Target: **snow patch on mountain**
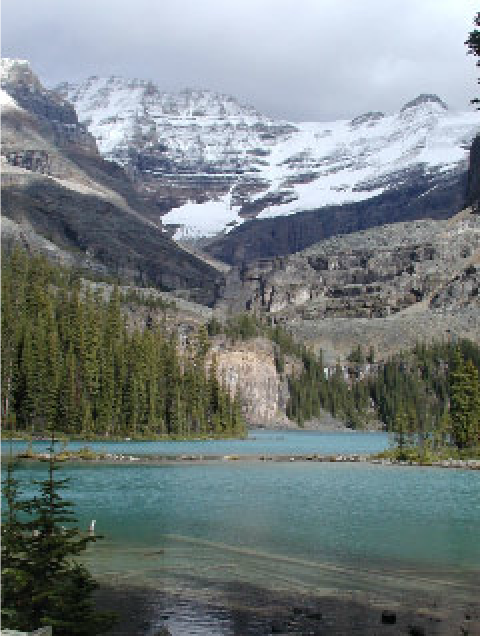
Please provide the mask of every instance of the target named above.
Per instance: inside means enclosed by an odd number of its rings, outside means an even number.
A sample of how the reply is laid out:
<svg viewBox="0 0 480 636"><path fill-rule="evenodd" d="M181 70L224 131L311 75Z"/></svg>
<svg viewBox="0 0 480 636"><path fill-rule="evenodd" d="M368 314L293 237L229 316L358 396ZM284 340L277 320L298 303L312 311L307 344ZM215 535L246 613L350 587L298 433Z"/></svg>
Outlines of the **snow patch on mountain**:
<svg viewBox="0 0 480 636"><path fill-rule="evenodd" d="M162 217L162 224L169 225L179 226L176 230L173 237L177 240L187 240L196 239L204 237L212 237L222 232L228 233L229 231L244 221L238 214L239 208L231 208L231 196L227 196L218 201L208 201L204 203L189 202L178 208L173 209Z"/></svg>
<svg viewBox="0 0 480 636"><path fill-rule="evenodd" d="M20 110L20 106L16 102L7 92L0 88L0 105L2 112L8 110Z"/></svg>
<svg viewBox="0 0 480 636"><path fill-rule="evenodd" d="M97 140L100 151L104 156L125 166L148 196L165 197L167 207L177 206L161 218L164 223L182 225L175 237L212 236L215 232L228 231L236 224L253 217L265 218L367 199L408 180L410 174L422 174L441 179L443 174L465 169L469 145L480 128L479 112L452 113L436 95L421 95L405 104L399 112L389 115L378 112L365 113L351 120L297 123L273 120L230 97L209 91L187 90L177 93L166 93L148 81L93 77L78 85L64 84L57 88L62 95L72 101L80 117Z"/></svg>

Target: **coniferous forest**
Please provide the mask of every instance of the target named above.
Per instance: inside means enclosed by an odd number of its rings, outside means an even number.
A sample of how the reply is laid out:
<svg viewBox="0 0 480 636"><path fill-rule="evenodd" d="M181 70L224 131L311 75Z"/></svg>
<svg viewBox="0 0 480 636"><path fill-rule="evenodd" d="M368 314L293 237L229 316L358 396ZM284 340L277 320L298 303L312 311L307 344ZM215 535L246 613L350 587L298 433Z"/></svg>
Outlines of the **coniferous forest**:
<svg viewBox="0 0 480 636"><path fill-rule="evenodd" d="M288 378L290 396L286 414L300 425L326 411L343 420L352 428L362 428L376 419L395 434L401 446L418 434L449 440L459 448L477 446L479 437L480 393L478 374L480 366L480 347L469 341L418 344L412 351L398 353L376 367L376 372L347 378L339 364L327 377L322 357L295 342L287 331L278 326L270 327L253 314L242 314L232 317L223 325L213 319L183 348L179 348L178 335L163 325L138 330L128 329L121 304L132 299L123 296L115 285L107 298L102 291L93 292L76 271L51 265L44 257L30 256L18 249L2 258L2 413L9 429L31 433L53 429L71 436L136 437L243 436L246 431L238 396L232 397L224 384L219 382L215 357L206 365L210 337L223 333L232 341L264 336L273 342L277 371L283 374L286 355L301 360L303 371ZM360 346L350 354L350 369L360 369L373 361L373 351L365 355ZM135 294L134 303L149 306L153 300Z"/></svg>
<svg viewBox="0 0 480 636"><path fill-rule="evenodd" d="M376 372L363 377L346 379L340 365L327 379L325 375L322 359L309 352L304 353L304 372L290 380L290 397L287 414L301 424L312 417L320 416L322 408L345 421L353 428L361 428L375 419L383 423L388 431L394 432L399 445L412 444L419 435L434 440L437 445L447 441L460 449L478 446L480 442L480 347L468 339L457 342L418 343L413 350L396 354L379 366Z"/></svg>
<svg viewBox="0 0 480 636"><path fill-rule="evenodd" d="M93 293L76 272L51 265L44 257L30 256L19 249L4 255L2 262L2 414L8 427L18 431L35 432L52 428L71 436L139 437L240 436L246 432L239 402L218 379L215 358L207 365L206 358L209 346L206 331L201 332L183 351L179 348L177 334L157 325L142 331L128 329L121 308L122 296L116 286L107 300L101 293Z"/></svg>

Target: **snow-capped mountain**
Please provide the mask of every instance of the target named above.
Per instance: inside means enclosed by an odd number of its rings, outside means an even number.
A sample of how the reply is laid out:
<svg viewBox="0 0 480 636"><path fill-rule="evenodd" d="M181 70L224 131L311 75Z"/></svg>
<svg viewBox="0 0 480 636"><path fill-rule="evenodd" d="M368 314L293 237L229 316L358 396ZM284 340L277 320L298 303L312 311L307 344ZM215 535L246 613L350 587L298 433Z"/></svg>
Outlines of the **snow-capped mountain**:
<svg viewBox="0 0 480 636"><path fill-rule="evenodd" d="M73 105L43 86L26 60L1 59L0 64L0 103L2 108L1 163L2 238L7 246L19 242L29 250L42 252L55 261L84 270L93 270L96 274L121 276L125 281L152 285L170 290L181 289L184 297L207 303L213 303L219 272L210 263L178 245L155 223L148 218L151 211L121 167L100 157L94 138L78 120Z"/></svg>
<svg viewBox="0 0 480 636"><path fill-rule="evenodd" d="M425 193L452 175L466 171L469 145L480 128L479 112L451 112L436 95L422 95L404 105L399 112L389 115L378 112L365 113L349 121L294 123L273 120L227 96L208 91L186 90L176 94L163 92L149 81L92 77L80 84L61 84L56 90L74 104L79 117L96 139L103 156L124 166L145 196L156 200L163 223L176 226L176 239L210 236L225 232L251 218L271 218L332 205L359 202L422 177Z"/></svg>

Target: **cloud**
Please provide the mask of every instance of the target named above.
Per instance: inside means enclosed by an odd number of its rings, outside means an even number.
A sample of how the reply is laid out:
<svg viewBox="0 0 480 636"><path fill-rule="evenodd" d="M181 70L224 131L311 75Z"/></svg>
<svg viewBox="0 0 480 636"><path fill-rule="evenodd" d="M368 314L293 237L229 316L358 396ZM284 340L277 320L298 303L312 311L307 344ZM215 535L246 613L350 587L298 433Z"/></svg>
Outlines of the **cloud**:
<svg viewBox="0 0 480 636"><path fill-rule="evenodd" d="M475 62L467 53L464 44L477 8L475 0L361 0L153 0L123 2L116 0L2 0L2 55L29 59L42 80L51 85L64 80L78 80L90 75L118 75L151 79L167 90L177 90L187 86L208 88L231 94L273 116L296 120L312 120L354 116L369 109L392 111L421 92L435 92L455 109L469 109L469 99L477 93Z"/></svg>

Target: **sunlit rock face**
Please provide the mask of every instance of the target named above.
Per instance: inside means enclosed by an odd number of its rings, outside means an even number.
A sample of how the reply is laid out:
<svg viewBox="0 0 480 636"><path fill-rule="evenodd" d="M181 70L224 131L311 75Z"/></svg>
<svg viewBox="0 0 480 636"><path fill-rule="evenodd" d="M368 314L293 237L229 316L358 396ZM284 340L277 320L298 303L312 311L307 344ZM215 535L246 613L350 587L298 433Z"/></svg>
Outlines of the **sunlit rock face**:
<svg viewBox="0 0 480 636"><path fill-rule="evenodd" d="M272 342L263 338L258 338L242 342L228 343L219 338L214 344L209 356L208 364L211 364L212 357L215 356L217 366L218 380L227 386L232 395L238 395L240 400L243 412L249 424L259 426L288 425L285 410L289 394L286 377L290 369L291 362L287 361L285 373L278 373L275 362L274 347Z"/></svg>
<svg viewBox="0 0 480 636"><path fill-rule="evenodd" d="M98 154L95 139L87 130L86 126L79 122L74 107L66 100L60 97L56 92L46 89L32 70L29 61L3 58L0 61L0 73L2 92L2 115L8 117L11 111L24 112L39 118L39 122L49 121L49 132L56 144L64 146L75 145L87 151Z"/></svg>

